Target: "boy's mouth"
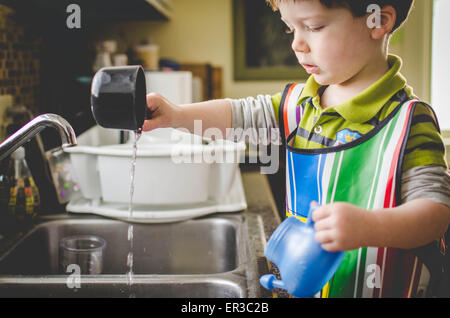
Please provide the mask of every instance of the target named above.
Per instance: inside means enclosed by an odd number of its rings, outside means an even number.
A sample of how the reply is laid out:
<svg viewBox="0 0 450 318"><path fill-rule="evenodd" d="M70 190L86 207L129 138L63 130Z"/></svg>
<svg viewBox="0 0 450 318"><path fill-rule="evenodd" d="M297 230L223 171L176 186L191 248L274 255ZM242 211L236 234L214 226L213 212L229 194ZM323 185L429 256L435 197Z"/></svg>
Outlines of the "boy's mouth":
<svg viewBox="0 0 450 318"><path fill-rule="evenodd" d="M316 73L318 69L319 68L315 65L312 65L304 63L301 63L301 64L309 74Z"/></svg>

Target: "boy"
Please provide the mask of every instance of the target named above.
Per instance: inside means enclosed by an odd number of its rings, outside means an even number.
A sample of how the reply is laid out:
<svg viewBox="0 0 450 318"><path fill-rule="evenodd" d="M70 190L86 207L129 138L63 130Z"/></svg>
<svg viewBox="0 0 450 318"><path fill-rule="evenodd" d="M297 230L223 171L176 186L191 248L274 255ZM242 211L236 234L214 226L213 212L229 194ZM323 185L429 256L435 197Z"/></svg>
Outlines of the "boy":
<svg viewBox="0 0 450 318"><path fill-rule="evenodd" d="M305 219L310 202L317 201L322 205L313 212L317 241L328 251L347 251L345 258L335 275L321 293L321 297L414 297L419 292L435 295L428 283L441 272L438 243L448 228L450 220L450 180L444 155L445 150L433 111L426 105L415 100L412 90L399 72L401 59L388 53L389 36L407 19L413 0L269 0L272 8L280 11L281 17L293 35L292 48L300 64L311 74L305 85L289 84L282 94L235 100L227 99L210 101L178 107L156 94L147 95L148 108L153 111L153 119L144 122L143 131L164 127L184 127L194 133L194 120L201 119L203 131L211 127L219 128L227 137L228 128L268 128L268 131L279 128L287 152L286 201L287 215ZM374 3L376 16L366 9Z"/></svg>

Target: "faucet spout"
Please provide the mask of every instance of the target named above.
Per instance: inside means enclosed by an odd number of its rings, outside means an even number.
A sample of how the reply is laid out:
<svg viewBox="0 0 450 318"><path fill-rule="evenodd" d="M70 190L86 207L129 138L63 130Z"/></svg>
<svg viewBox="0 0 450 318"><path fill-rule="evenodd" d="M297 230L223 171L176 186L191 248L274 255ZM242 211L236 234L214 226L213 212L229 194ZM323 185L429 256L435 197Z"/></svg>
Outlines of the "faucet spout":
<svg viewBox="0 0 450 318"><path fill-rule="evenodd" d="M61 137L62 147L69 147L77 145L76 136L74 131L70 124L61 116L54 114L45 114L38 116L29 122L16 132L0 144L0 161L4 159L18 148L27 142L33 137L47 127L52 127L56 129Z"/></svg>

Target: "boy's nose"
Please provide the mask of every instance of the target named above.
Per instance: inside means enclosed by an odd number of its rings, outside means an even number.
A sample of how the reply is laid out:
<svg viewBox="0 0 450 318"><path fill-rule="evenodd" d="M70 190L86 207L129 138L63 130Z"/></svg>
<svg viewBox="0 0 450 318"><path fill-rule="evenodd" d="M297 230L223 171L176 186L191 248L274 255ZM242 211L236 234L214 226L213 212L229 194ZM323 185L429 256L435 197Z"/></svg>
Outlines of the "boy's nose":
<svg viewBox="0 0 450 318"><path fill-rule="evenodd" d="M310 50L309 47L306 42L301 36L295 35L293 40L291 46L294 52L309 53Z"/></svg>

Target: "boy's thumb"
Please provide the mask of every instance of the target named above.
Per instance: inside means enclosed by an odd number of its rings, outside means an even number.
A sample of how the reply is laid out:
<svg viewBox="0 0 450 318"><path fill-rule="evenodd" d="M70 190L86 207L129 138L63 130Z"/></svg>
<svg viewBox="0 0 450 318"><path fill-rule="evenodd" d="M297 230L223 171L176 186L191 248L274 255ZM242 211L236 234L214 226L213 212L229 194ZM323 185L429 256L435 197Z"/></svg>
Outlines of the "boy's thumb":
<svg viewBox="0 0 450 318"><path fill-rule="evenodd" d="M151 93L146 96L146 98L147 108L151 111L155 110L160 106L163 99L164 98L160 95L156 93Z"/></svg>

